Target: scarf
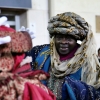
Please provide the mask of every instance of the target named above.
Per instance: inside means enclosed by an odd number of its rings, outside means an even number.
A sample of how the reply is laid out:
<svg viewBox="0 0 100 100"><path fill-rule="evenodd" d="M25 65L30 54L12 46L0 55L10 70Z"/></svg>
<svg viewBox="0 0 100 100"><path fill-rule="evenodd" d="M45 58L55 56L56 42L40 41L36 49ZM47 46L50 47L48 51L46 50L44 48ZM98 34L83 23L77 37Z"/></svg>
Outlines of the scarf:
<svg viewBox="0 0 100 100"><path fill-rule="evenodd" d="M89 25L89 30L87 36L82 42L81 46L79 47L75 53L74 57L70 59L68 59L62 62L61 60L60 62L60 57L57 52L55 46L54 39L56 38L52 37L51 40L51 44L50 42L51 46L51 68L54 75L58 78L66 76L66 75L74 73L78 71L78 69L82 68L81 78L81 82L82 81L88 84L89 85L91 85L95 87L96 89L100 87L100 64L96 55L96 47L95 40L93 34L91 30L91 28Z"/></svg>

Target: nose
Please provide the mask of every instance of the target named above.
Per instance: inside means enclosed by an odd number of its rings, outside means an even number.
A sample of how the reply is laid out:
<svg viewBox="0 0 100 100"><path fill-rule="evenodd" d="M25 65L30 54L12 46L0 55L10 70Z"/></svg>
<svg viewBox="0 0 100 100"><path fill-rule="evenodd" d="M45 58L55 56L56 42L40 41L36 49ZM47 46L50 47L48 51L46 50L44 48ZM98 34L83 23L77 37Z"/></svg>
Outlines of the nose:
<svg viewBox="0 0 100 100"><path fill-rule="evenodd" d="M68 43L68 41L64 36L61 41L63 43Z"/></svg>

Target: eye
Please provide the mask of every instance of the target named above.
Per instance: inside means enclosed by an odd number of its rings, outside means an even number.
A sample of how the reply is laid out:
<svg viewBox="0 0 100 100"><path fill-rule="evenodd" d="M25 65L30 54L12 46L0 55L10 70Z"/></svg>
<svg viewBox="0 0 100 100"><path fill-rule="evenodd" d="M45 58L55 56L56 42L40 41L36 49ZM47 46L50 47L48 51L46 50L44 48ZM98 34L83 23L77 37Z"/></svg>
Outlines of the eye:
<svg viewBox="0 0 100 100"><path fill-rule="evenodd" d="M66 38L67 41L72 41L72 39L70 38Z"/></svg>
<svg viewBox="0 0 100 100"><path fill-rule="evenodd" d="M55 37L59 39L60 38L62 38L62 36L58 35Z"/></svg>

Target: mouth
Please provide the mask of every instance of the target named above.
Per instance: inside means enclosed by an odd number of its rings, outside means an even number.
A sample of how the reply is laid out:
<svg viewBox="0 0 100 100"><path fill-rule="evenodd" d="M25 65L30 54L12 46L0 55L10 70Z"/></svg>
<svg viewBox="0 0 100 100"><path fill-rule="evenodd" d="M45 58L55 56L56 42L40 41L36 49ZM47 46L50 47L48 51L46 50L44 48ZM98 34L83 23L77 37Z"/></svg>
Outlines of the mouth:
<svg viewBox="0 0 100 100"><path fill-rule="evenodd" d="M60 47L60 50L64 51L68 50L68 47Z"/></svg>

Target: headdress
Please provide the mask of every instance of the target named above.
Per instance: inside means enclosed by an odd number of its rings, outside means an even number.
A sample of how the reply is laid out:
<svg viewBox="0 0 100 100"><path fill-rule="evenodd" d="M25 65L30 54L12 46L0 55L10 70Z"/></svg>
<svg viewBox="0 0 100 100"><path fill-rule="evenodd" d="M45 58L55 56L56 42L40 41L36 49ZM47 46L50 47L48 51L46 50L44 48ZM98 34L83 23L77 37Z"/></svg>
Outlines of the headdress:
<svg viewBox="0 0 100 100"><path fill-rule="evenodd" d="M63 34L68 35L66 34L74 36L77 40L83 40L86 36L89 30L88 24L83 18L76 14L71 12L64 12L66 13L58 14L50 19L50 21L49 21L47 29L48 29L50 36L52 36L58 34Z"/></svg>
<svg viewBox="0 0 100 100"><path fill-rule="evenodd" d="M4 16L0 18L0 50L1 48L0 52L4 52L7 53L7 52L22 53L28 51L32 48L32 42L31 37L33 38L33 34L32 37L31 34L28 32L24 32L24 33L20 31L16 31L16 30L10 27L6 24L5 24L7 20L7 17Z"/></svg>

